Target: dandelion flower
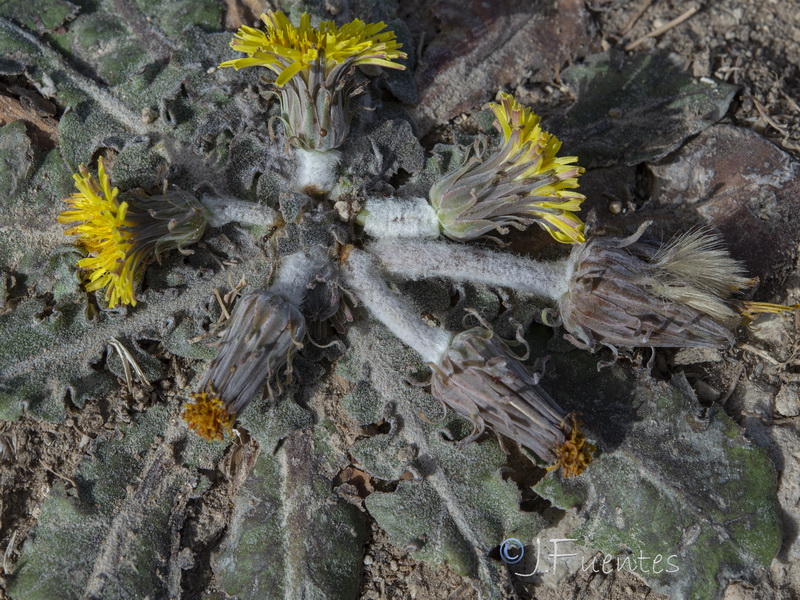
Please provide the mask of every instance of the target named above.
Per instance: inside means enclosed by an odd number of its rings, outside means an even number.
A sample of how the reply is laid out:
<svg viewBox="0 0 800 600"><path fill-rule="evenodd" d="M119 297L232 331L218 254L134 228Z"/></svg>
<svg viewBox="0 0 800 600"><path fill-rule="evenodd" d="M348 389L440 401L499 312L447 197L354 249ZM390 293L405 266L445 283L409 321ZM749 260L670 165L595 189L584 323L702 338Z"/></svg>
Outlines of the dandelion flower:
<svg viewBox="0 0 800 600"><path fill-rule="evenodd" d="M265 291L257 291L244 296L238 301L222 339L217 356L211 363L202 380L199 392L190 394L193 400L184 407L183 418L196 433L207 440L222 440L225 432L231 433L233 424L239 414L266 384L271 396L275 395L273 387L282 385L278 377L290 378L292 357L301 346L306 333L305 320L297 308L279 296Z"/></svg>
<svg viewBox="0 0 800 600"><path fill-rule="evenodd" d="M131 195L127 200L120 200L117 187L112 188L101 157L98 161L98 178L94 177L84 166L80 165L80 173L73 176L78 191L63 200L71 205L58 216L58 223L78 223L65 232L78 237L78 241L91 255L78 261L78 266L89 271L86 289L90 291L106 288L105 297L111 309L119 304L135 306L134 278L143 266L153 258L157 258L164 252L195 243L201 238L208 220L208 210L194 198L181 192L171 192L162 196Z"/></svg>
<svg viewBox="0 0 800 600"><path fill-rule="evenodd" d="M354 88L353 71L356 66L371 65L395 69L405 69L394 60L407 57L396 40L394 32L384 30L386 26L383 22L369 24L357 19L338 28L333 21L323 21L316 27L311 26L310 16L306 13L302 15L298 26L293 25L281 11L270 11L261 15L266 31L242 26L230 44L233 49L245 53L246 57L223 62L220 66L238 69L259 65L272 70L277 76L275 81L281 105L281 117L287 129L290 143L300 149L312 151L326 151L338 147L348 135L350 122L349 99L361 90Z"/></svg>
<svg viewBox="0 0 800 600"><path fill-rule="evenodd" d="M567 290L559 300L559 310L569 339L579 347L592 348L599 344L611 347L725 347L735 342L732 330L742 320L730 296L753 283L744 274L744 268L727 253L718 237L703 230L689 232L662 246L637 241L649 223L645 223L634 235L622 240L598 238L574 249L569 261L571 274Z"/></svg>
<svg viewBox="0 0 800 600"><path fill-rule="evenodd" d="M567 415L560 407L538 384L539 376L533 374L513 355L507 345L487 328L477 327L456 335L444 358L437 364L432 364L431 393L473 423L473 432L463 442L472 441L482 434L487 423L496 432L504 435L529 448L550 465L549 470L561 468L565 478L581 474L591 461L594 446L587 442L574 415Z"/></svg>
<svg viewBox="0 0 800 600"><path fill-rule="evenodd" d="M584 243L584 224L575 214L586 197L572 190L578 187L578 176L585 170L575 164L577 156L557 157L561 144L557 138L541 129L539 116L520 104L509 94L501 93L501 103L490 105L497 121L495 125L504 137L501 147L484 160L474 157L432 186L429 197L445 235L457 241L468 241L493 232L506 234L511 226L522 231L535 222L561 243Z"/></svg>

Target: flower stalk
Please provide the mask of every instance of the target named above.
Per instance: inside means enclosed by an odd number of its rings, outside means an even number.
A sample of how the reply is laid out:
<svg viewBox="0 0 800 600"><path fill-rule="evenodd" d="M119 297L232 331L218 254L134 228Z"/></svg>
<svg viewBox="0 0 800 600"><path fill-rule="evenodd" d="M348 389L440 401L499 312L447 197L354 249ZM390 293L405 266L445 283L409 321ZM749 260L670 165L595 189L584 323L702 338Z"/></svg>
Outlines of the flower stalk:
<svg viewBox="0 0 800 600"><path fill-rule="evenodd" d="M367 234L378 239L395 238L437 239L440 234L440 226L437 214L431 205L423 198L412 197L403 199L391 198L369 198L365 206L356 217L356 223L362 226Z"/></svg>
<svg viewBox="0 0 800 600"><path fill-rule="evenodd" d="M574 247L569 258L561 261L540 261L479 248L465 247L441 242L399 239L381 239L366 246L384 271L391 275L411 279L438 277L513 289L553 301L557 304L569 340L580 348L595 348L598 344L613 347L724 347L733 344L733 329L745 318L758 312L782 312L793 308L780 305L740 304L731 298L734 293L747 287L753 282L745 276L743 267L728 254L717 237L704 231L689 232L662 246L638 241L648 223L627 240L596 238Z"/></svg>
<svg viewBox="0 0 800 600"><path fill-rule="evenodd" d="M448 332L428 325L390 290L380 275L374 259L365 252L354 248L349 251L342 271L346 284L377 319L389 328L400 340L413 349L427 362L436 363L445 355L453 336Z"/></svg>
<svg viewBox="0 0 800 600"><path fill-rule="evenodd" d="M414 280L437 277L498 287L510 287L519 291L556 301L567 292L571 266L568 260L543 262L486 249L435 241L381 239L368 245L367 250L377 258L382 269L391 275Z"/></svg>
<svg viewBox="0 0 800 600"><path fill-rule="evenodd" d="M528 447L554 468L561 468L565 476L573 476L581 473L591 460L592 447L581 433L575 420L570 418L538 384L539 376L531 374L502 341L486 328L477 328L455 335L427 324L393 293L378 274L376 261L366 252L352 249L343 266L345 281L377 319L386 325L398 338L417 352L433 370L430 393L473 423L473 432L464 442L474 441L483 431L486 425Z"/></svg>
<svg viewBox="0 0 800 600"><path fill-rule="evenodd" d="M209 195L204 195L201 201L209 213L208 225L212 227L221 227L232 222L236 222L251 225L270 227L281 222L277 212L270 207L254 202L244 201L229 197L221 197Z"/></svg>

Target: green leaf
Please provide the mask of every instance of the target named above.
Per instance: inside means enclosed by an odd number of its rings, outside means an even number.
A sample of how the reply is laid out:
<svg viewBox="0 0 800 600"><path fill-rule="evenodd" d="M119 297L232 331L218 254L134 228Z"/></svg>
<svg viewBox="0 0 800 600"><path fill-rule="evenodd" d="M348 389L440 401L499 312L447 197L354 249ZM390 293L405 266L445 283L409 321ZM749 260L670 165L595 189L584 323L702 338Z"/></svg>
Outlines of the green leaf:
<svg viewBox="0 0 800 600"><path fill-rule="evenodd" d="M122 366L108 344L112 337L121 341L138 359L153 382L162 376L161 366L137 349L141 340L159 340L172 354L209 359L214 352L198 341L221 313L213 294L244 278L253 286L264 285L269 259L250 237L210 230L204 239L205 247L189 258L175 253L146 268L136 308L97 312L82 288L77 262L84 255L56 218L66 205L60 200L74 191L72 173L81 162L94 170L93 157L111 148L119 152L111 169L112 182L123 189L161 186L169 163L178 175L170 183L197 182L193 173L204 160L195 150L208 151L212 165L217 163L215 148L199 144L198 139L227 131L228 121L217 116L218 106L196 99L216 84L198 61L214 64L223 42L220 36L192 29L185 33L182 51L163 48L175 58L165 69L125 71L124 85L117 88L102 86L73 67L55 48L10 20L0 18L0 45L26 68L33 83L65 107L59 121L59 148L45 153L34 145L22 122L0 127L0 167L5 193L0 196L0 232L0 262L5 304L13 309L0 314L0 416L14 420L24 413L50 420L62 420L67 403L79 407L110 392L116 384L105 368L118 375ZM63 36L87 43L80 32L90 30L104 48L111 48L119 27L144 27L145 15L101 28L95 20L108 17L104 3L80 13ZM228 161L216 166L220 193L242 174L239 166ZM142 106L159 106L164 99L163 114L151 124L140 118ZM248 156L266 156L269 140L253 140ZM85 55L85 59L102 69L104 53ZM258 169L267 170L271 161L258 158ZM223 270L220 256L237 262ZM186 92L187 82L203 82ZM227 102L229 98L216 94L215 102ZM135 63L135 55L122 57ZM196 108L179 110L188 103ZM230 119L242 117L234 111Z"/></svg>
<svg viewBox="0 0 800 600"><path fill-rule="evenodd" d="M261 446L261 452L235 503L226 535L212 559L212 567L218 579L218 587L227 594L243 600L275 597L319 599L356 597L360 586L360 573L369 529L364 514L355 506L331 495L332 477L346 462L337 465L326 429L319 426L313 430L301 429L289 435L274 454L266 439ZM286 397L279 405L294 405L293 401Z"/></svg>
<svg viewBox="0 0 800 600"><path fill-rule="evenodd" d="M674 598L712 599L721 597L727 583L735 579L752 577L756 568L768 566L781 547L781 525L776 497L776 472L765 451L746 442L739 427L716 405L705 413L682 374L675 376L671 385L642 376L627 378L632 396L605 410L626 412L629 425L622 440L607 427L605 419L591 422L591 430L598 438L602 453L581 477L567 481L551 473L534 489L561 509L575 509L580 523L570 534L586 547L600 549L607 554L630 554L635 569L653 586ZM655 567L652 561L659 554L663 560ZM670 555L677 571L665 562Z"/></svg>
<svg viewBox="0 0 800 600"><path fill-rule="evenodd" d="M22 2L15 0L0 0L0 16L8 17L29 28L39 31L51 31L62 25L66 21L73 19L79 11L79 7L72 3L64 0L34 0Z"/></svg>
<svg viewBox="0 0 800 600"><path fill-rule="evenodd" d="M62 481L57 482L43 505L37 526L26 541L14 575L8 586L11 597L35 600L90 597L113 599L174 596L179 590L181 570L177 558L177 537L187 500L197 480L197 464L217 460L221 446L206 444L177 424L174 414L162 406L155 406L136 418L130 426L98 437L92 445L89 457L72 477L75 485L66 492Z"/></svg>
<svg viewBox="0 0 800 600"><path fill-rule="evenodd" d="M495 597L500 591L501 563L488 555L507 537L531 538L544 526L542 516L520 509L521 492L511 479L504 479L501 472L506 466L506 456L492 437L464 447L451 440L466 437L470 424L451 413L442 421L442 406L422 390L403 385L400 374L413 364L422 367L418 357L376 322L351 326L348 337L350 345L347 362L354 365L341 372L360 373L355 365L368 364L368 379L359 382L344 408L355 407L357 419L364 402L358 397L374 400L381 397L382 421L390 425L390 431L357 442L350 451L357 464L374 477L397 482L396 490L389 492L374 492L366 498L367 509L395 545L411 549L414 557L439 565L447 564L458 573L479 578L488 597Z"/></svg>
<svg viewBox="0 0 800 600"><path fill-rule="evenodd" d="M582 63L570 66L561 73L562 80L578 98L563 120L557 120L547 128L564 140L566 149L580 157L580 164L589 167L605 166L622 162L632 165L662 157L674 150L685 140L720 120L725 115L738 87L708 78L698 79L687 73L678 56L664 52L636 54L628 57L616 50L587 56Z"/></svg>

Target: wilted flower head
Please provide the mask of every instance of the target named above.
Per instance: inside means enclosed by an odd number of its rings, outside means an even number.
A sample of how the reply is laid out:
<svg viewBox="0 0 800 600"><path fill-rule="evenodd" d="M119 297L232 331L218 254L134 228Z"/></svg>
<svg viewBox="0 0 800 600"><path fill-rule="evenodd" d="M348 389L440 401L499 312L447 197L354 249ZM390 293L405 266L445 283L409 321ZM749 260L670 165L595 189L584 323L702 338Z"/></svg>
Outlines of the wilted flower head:
<svg viewBox="0 0 800 600"><path fill-rule="evenodd" d="M464 442L472 441L483 432L486 424L490 425L496 432L507 436L532 450L554 469L561 467L564 477L579 475L592 460L591 455L594 447L586 441L573 416L567 415L538 384L539 376L531 374L525 366L512 355L508 346L488 329L477 327L456 335L444 359L437 365L433 365L432 394L473 423L473 432Z"/></svg>
<svg viewBox="0 0 800 600"><path fill-rule="evenodd" d="M637 242L647 223L632 236L624 240L596 239L574 249L570 258L572 272L568 291L559 302L560 313L570 340L578 346L592 348L598 343L611 347L726 347L734 342L732 330L741 318L729 300L732 294L748 286L751 282L744 274L743 267L726 252L717 236L700 229L675 238L664 246Z"/></svg>
<svg viewBox="0 0 800 600"><path fill-rule="evenodd" d="M308 13L302 14L299 26L295 27L281 11L269 11L262 15L266 32L242 25L231 44L233 49L246 53L247 57L223 62L219 67L233 67L237 69L253 66L264 66L278 75L275 84L279 89L283 120L287 127L291 143L301 149L323 151L338 147L348 135L350 116L347 100L354 94L351 71L358 65L373 65L396 69L406 68L393 60L406 58L392 31L381 32L386 26L383 22L367 24L357 19L338 28L333 21L323 21L316 27L312 27Z"/></svg>
<svg viewBox="0 0 800 600"><path fill-rule="evenodd" d="M209 217L207 209L191 195L175 191L160 196L132 195L122 202L118 199L119 192L116 187L112 189L101 157L98 161L98 180L84 166L80 165L80 173L73 175L78 192L63 200L71 205L57 217L60 223L83 222L65 231L68 235L79 235L79 242L92 256L80 260L77 266L91 271L86 289L92 291L107 287L106 299L112 308L118 304L137 304L133 288L134 278L139 268L153 258L157 258L164 252L193 244L202 237Z"/></svg>
<svg viewBox="0 0 800 600"><path fill-rule="evenodd" d="M430 200L437 213L445 235L457 241L468 241L495 231L504 235L511 226L521 230L536 222L560 243L584 242L584 224L575 214L586 197L572 190L578 187L577 177L585 170L574 164L578 157L556 157L562 142L540 128L540 118L529 109L518 104L510 94L501 94L501 103L490 105L496 117L496 125L504 137L503 145L483 161L478 158L468 159L460 168L441 179L430 190Z"/></svg>
<svg viewBox="0 0 800 600"><path fill-rule="evenodd" d="M217 356L210 364L201 383L201 392L191 394L193 402L186 405L182 416L200 436L208 440L221 440L225 431L230 432L237 417L259 390L267 384L270 395L274 394L273 385L281 385L279 377L290 378L292 357L301 346L306 333L305 321L297 308L277 295L264 291L256 291L242 297L236 305L220 344Z"/></svg>

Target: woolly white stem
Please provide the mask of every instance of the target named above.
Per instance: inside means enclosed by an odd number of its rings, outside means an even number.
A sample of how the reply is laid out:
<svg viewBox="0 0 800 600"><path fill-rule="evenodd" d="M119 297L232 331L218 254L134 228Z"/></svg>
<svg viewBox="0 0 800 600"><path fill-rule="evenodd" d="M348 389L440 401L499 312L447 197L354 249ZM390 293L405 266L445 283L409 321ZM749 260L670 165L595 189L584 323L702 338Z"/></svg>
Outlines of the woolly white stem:
<svg viewBox="0 0 800 600"><path fill-rule="evenodd" d="M390 329L400 340L413 349L427 362L440 364L452 342L453 337L451 333L428 325L391 291L379 275L374 259L365 252L353 248L343 268L343 274L349 287L374 316Z"/></svg>
<svg viewBox="0 0 800 600"><path fill-rule="evenodd" d="M277 294L297 307L301 308L308 290L308 286L314 279L316 275L330 259L323 248L316 246L306 251L297 252L283 259L275 280L269 289L271 293Z"/></svg>
<svg viewBox="0 0 800 600"><path fill-rule="evenodd" d="M336 171L341 158L341 152L334 150L322 152L296 149L295 154L297 162L295 189L303 192L308 191L316 193L327 193L331 191L337 182Z"/></svg>
<svg viewBox="0 0 800 600"><path fill-rule="evenodd" d="M253 202L249 202L227 197L218 197L207 195L202 198L201 202L211 213L208 223L213 227L220 227L231 222L238 222L250 225L273 226L278 220L277 212L266 206Z"/></svg>
<svg viewBox="0 0 800 600"><path fill-rule="evenodd" d="M366 233L377 238L411 238L434 239L438 238L440 233L440 223L435 209L423 198L415 198L401 199L388 198L384 199L368 199L364 210L357 220L363 225Z"/></svg>
<svg viewBox="0 0 800 600"><path fill-rule="evenodd" d="M424 278L439 277L514 289L557 301L567 291L572 269L569 260L541 262L526 258L463 245L429 241L403 240L380 240L369 245L366 249L379 259L382 267L391 274L416 280Z"/></svg>

